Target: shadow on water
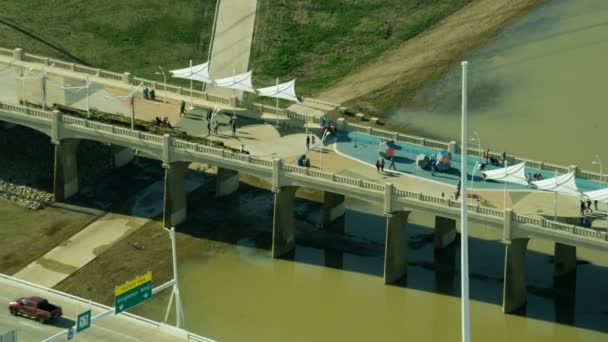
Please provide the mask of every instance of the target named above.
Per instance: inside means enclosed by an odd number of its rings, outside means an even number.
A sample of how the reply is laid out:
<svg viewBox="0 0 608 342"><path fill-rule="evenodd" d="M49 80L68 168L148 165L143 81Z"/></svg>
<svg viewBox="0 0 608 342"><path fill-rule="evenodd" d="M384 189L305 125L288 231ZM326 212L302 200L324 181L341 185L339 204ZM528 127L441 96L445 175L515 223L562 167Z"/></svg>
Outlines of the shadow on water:
<svg viewBox="0 0 608 342"><path fill-rule="evenodd" d="M384 260L384 229L386 223L383 218L348 210L341 229L340 224L324 228L319 224L321 207L318 203L297 198L294 207L296 248L282 259L300 263L378 276L378 286L384 286L382 279ZM592 298L602 294L587 290L588 282L608 283L608 270L580 259L576 274L567 278L553 279L554 257L528 249L526 256L528 303L517 315L604 332L608 332L608 327L602 322L608 308L598 307ZM270 250L272 237L273 194L242 184L238 193L224 198L214 198L213 189L200 188L189 196L190 215L187 222L177 228L180 232L199 238L214 240L242 246ZM408 224L407 229L407 244L408 272L406 277L391 285L457 297L460 297L460 249L459 238L448 247L435 251L433 247L433 229L417 224ZM474 300L501 306L503 289L504 245L498 241L469 237L470 265L470 297ZM588 307L586 303L595 303L593 307Z"/></svg>

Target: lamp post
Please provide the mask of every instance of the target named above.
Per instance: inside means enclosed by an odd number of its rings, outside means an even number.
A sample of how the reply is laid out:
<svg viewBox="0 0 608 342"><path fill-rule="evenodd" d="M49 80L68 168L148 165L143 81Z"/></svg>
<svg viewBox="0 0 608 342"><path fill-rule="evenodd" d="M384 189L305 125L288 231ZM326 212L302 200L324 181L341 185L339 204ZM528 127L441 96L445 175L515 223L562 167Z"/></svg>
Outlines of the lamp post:
<svg viewBox="0 0 608 342"><path fill-rule="evenodd" d="M596 155L595 158L594 162L593 160L592 163L594 165L599 165L600 171L600 183L603 183L603 166L602 161L599 156L600 155Z"/></svg>
<svg viewBox="0 0 608 342"><path fill-rule="evenodd" d="M468 245L468 230L467 213L468 209L467 196L467 134L467 69L468 61L462 61L462 92L461 125L461 140L462 144L461 159L461 188L462 193L461 210L461 334L462 342L470 342L469 312L469 284Z"/></svg>
<svg viewBox="0 0 608 342"><path fill-rule="evenodd" d="M166 75L162 67L160 66L157 67L161 70L161 73L157 72L154 73L158 75L160 75L162 72L164 87L164 103L167 103L167 92L166 87L167 83L166 82Z"/></svg>
<svg viewBox="0 0 608 342"><path fill-rule="evenodd" d="M481 163L482 159L481 146L481 141L479 135L477 131L474 131L474 133L475 137L472 137L471 140L473 141L477 141L478 143L478 147L480 163Z"/></svg>
<svg viewBox="0 0 608 342"><path fill-rule="evenodd" d="M325 131L327 132L322 136L320 144L320 150L319 148L320 154L320 159L319 168L322 172L322 160L323 152L324 140L331 134L329 131Z"/></svg>

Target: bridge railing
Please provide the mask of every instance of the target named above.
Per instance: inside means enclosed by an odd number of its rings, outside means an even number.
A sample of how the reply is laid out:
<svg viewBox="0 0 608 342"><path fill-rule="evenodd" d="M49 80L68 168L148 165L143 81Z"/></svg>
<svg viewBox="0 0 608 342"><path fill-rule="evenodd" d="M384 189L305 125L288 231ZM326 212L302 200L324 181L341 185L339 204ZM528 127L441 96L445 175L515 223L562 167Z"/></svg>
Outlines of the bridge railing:
<svg viewBox="0 0 608 342"><path fill-rule="evenodd" d="M379 194L384 192L384 184L376 182L343 176L318 170L313 170L300 166L282 164L281 171L297 174L301 176L353 186L376 192ZM240 161L263 167L271 173L273 164L271 160L238 153L222 148L213 147L177 139L172 139L172 146L174 147ZM143 132L74 117L67 115L62 115L61 120L64 124L80 126L92 129L135 138L160 144L165 140L163 136ZM548 221L541 218L531 217L513 214L513 221L532 225L542 229L550 229L570 232L570 233L598 239L606 240L606 233L587 228ZM397 197L401 197L451 208L460 208L461 203L450 199L417 193L393 187L393 194ZM0 109L38 117L51 121L52 117L52 112L16 105L0 103ZM504 218L504 211L495 208L487 207L478 204L468 204L468 211L475 213L500 218Z"/></svg>
<svg viewBox="0 0 608 342"><path fill-rule="evenodd" d="M11 57L14 55L14 51L10 49L2 48L0 48L0 55L4 56L8 56Z"/></svg>

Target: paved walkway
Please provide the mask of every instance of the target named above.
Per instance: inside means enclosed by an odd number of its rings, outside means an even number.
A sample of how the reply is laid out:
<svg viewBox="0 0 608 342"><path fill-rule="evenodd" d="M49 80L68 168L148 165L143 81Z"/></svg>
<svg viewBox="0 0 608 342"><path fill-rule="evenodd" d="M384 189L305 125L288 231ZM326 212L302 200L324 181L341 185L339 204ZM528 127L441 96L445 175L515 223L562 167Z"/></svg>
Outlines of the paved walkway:
<svg viewBox="0 0 608 342"><path fill-rule="evenodd" d="M163 207L162 202L163 183L159 181L154 183L135 195L135 202L129 215L125 215L113 213L107 213L61 244L50 251L15 274L14 277L48 287L53 287L79 269L87 264L113 245L147 223L152 218L162 214ZM185 184L188 193L196 189L201 185L196 176L189 174Z"/></svg>
<svg viewBox="0 0 608 342"><path fill-rule="evenodd" d="M234 70L235 74L240 74L248 71L255 21L257 5L257 0L219 0L219 8L217 14L211 54L210 61L210 74L213 79L217 79L232 76ZM232 90L210 86L208 88L209 93L217 96L228 97L232 96ZM237 97L242 98L242 92L236 92Z"/></svg>

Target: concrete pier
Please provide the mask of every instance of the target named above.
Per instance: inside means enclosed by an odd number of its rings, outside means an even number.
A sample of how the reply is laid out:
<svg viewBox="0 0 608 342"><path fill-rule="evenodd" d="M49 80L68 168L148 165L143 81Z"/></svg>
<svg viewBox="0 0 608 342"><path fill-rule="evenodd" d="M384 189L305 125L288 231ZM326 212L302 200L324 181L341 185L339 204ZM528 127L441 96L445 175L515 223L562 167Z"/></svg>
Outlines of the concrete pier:
<svg viewBox="0 0 608 342"><path fill-rule="evenodd" d="M220 197L229 195L233 193L238 190L239 184L239 175L238 171L234 171L229 169L223 168L218 167L217 171L216 188L216 197Z"/></svg>
<svg viewBox="0 0 608 342"><path fill-rule="evenodd" d="M504 274L503 297L503 312L508 313L516 311L525 307L527 300L526 275L525 257L527 246L529 239L525 238L511 240L505 247L505 261Z"/></svg>
<svg viewBox="0 0 608 342"><path fill-rule="evenodd" d="M410 212L398 211L399 212L385 213L387 220L386 230L385 251L384 276L384 283L388 284L396 281L403 277L406 273L407 268L406 255L407 246L406 235L406 230L407 220Z"/></svg>
<svg viewBox="0 0 608 342"><path fill-rule="evenodd" d="M297 187L289 186L272 189L275 194L273 222L272 247L272 257L280 257L288 253L294 249L295 245L294 222L294 212L293 210L295 194Z"/></svg>
<svg viewBox="0 0 608 342"><path fill-rule="evenodd" d="M77 157L77 152L80 141L79 139L64 139L55 143L54 160L54 170L53 185L54 201L61 202L79 192L78 172Z"/></svg>
<svg viewBox="0 0 608 342"><path fill-rule="evenodd" d="M571 273L576 271L577 262L576 259L576 247L574 246L567 245L556 242L554 249L554 277L557 278L569 275Z"/></svg>
<svg viewBox="0 0 608 342"><path fill-rule="evenodd" d="M456 234L456 220L440 216L435 216L434 242L434 248L437 249L443 248L451 244L455 240Z"/></svg>
<svg viewBox="0 0 608 342"><path fill-rule="evenodd" d="M134 159L134 149L120 146L116 145L112 145L111 148L113 168L119 168L128 164Z"/></svg>
<svg viewBox="0 0 608 342"><path fill-rule="evenodd" d="M331 232L335 233L344 234L344 220L345 214L344 195L334 193L326 191L324 191L324 199L322 209L322 224L323 228Z"/></svg>
<svg viewBox="0 0 608 342"><path fill-rule="evenodd" d="M170 227L175 226L185 221L187 214L187 202L184 182L189 163L183 162L176 162L169 164L163 164L163 168L165 169L164 188L163 213L163 221L164 227Z"/></svg>

